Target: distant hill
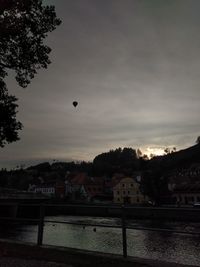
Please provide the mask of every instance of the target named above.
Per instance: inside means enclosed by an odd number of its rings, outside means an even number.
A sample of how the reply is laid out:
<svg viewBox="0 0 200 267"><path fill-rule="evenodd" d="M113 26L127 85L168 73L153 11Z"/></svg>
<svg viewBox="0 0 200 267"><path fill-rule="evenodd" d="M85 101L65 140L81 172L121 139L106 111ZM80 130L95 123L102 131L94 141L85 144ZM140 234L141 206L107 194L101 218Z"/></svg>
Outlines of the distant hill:
<svg viewBox="0 0 200 267"><path fill-rule="evenodd" d="M169 183L179 185L184 185L182 184L189 185L200 184L200 145L194 145L194 146L169 154L162 156L156 157L152 159L148 162L148 167L147 165L148 170L152 171L155 176L158 172L160 177L162 176L166 178L166 183Z"/></svg>
<svg viewBox="0 0 200 267"><path fill-rule="evenodd" d="M150 160L148 166L150 169L156 167L156 165L160 167L162 170L167 171L168 171L179 168L186 168L192 164L196 163L200 163L200 146L199 144L188 148L162 156L156 157Z"/></svg>
<svg viewBox="0 0 200 267"><path fill-rule="evenodd" d="M198 144L185 149L162 156L158 156L148 160L137 155L135 150L131 148L119 148L96 156L93 162L53 162L51 165L48 161L43 163L23 169L19 169L10 171L2 170L0 172L0 186L7 187L11 187L23 190L27 189L30 182L39 177L42 177L44 181L56 179L60 179L64 180L67 172L80 172L88 174L90 176L106 176L111 178L116 173L122 173L125 175L132 175L137 171L142 172L144 176L146 174L151 177L146 179L153 180L156 176L157 183L163 176L167 178L166 181L172 181L176 183L193 183L200 182L200 145Z"/></svg>
<svg viewBox="0 0 200 267"><path fill-rule="evenodd" d="M143 160L138 158L134 149L130 148L118 149L109 151L96 156L93 162L55 162L51 164L46 162L27 168L27 170L34 170L40 173L43 172L57 172L63 175L68 171L76 171L85 172L92 175L111 175L116 172L124 172L129 171L130 174L132 171L141 170L139 171L149 170L153 171L158 170L164 173L175 171L178 169L189 168L194 164L200 164L200 145L198 144L182 150L164 155L155 157L150 160Z"/></svg>

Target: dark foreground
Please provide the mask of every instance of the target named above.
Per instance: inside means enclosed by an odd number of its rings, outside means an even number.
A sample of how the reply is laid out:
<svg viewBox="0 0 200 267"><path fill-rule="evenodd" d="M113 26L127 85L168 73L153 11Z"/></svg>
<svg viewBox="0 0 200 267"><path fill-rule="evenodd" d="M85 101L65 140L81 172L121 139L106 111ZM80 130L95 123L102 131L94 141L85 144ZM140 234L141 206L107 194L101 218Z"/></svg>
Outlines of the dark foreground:
<svg viewBox="0 0 200 267"><path fill-rule="evenodd" d="M43 261L39 260L27 259L23 259L11 257L0 257L0 266L3 267L72 267L72 265L65 264L52 262Z"/></svg>
<svg viewBox="0 0 200 267"><path fill-rule="evenodd" d="M194 265L186 265L174 263L164 262L153 260L148 260L131 257L124 259L117 255L100 253L79 250L60 247L46 246L41 247L31 244L26 244L17 242L13 242L4 240L0 240L0 266L3 267L56 267L108 267L112 266L119 267L161 267L194 267Z"/></svg>

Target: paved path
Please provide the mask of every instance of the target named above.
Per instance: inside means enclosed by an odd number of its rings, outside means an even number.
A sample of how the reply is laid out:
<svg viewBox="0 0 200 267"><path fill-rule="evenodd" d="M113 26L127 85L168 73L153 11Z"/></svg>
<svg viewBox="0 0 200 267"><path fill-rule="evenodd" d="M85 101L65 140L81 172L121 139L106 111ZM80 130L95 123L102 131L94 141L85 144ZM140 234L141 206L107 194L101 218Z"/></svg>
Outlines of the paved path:
<svg viewBox="0 0 200 267"><path fill-rule="evenodd" d="M0 257L0 267L73 267L72 265L62 264L60 263L50 262L35 260L29 260L16 258L6 257Z"/></svg>

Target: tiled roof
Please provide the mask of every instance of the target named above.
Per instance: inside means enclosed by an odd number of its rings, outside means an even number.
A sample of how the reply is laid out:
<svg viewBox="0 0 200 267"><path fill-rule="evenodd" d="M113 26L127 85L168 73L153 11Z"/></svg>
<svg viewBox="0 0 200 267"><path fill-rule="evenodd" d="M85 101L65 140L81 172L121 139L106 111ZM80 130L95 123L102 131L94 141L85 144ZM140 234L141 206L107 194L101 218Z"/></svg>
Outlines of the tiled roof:
<svg viewBox="0 0 200 267"><path fill-rule="evenodd" d="M85 184L88 179L87 175L84 173L79 173L73 177L70 181L71 184L77 185L81 185Z"/></svg>

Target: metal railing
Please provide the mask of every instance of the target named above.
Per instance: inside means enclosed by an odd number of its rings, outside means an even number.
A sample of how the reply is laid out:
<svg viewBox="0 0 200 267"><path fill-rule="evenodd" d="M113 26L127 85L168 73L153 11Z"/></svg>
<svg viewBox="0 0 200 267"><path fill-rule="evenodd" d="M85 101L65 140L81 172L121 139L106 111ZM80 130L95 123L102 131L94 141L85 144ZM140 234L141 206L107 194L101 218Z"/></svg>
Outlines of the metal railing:
<svg viewBox="0 0 200 267"><path fill-rule="evenodd" d="M127 229L139 230L148 231L153 231L170 233L183 234L191 235L200 236L200 232L196 232L176 230L161 228L157 228L129 226L127 223L127 218L126 213L129 208L125 206L98 206L80 205L58 204L53 205L49 204L17 204L18 207L37 207L39 210L39 217L38 219L18 217L0 217L0 220L14 222L30 222L38 224L37 239L37 245L42 247L43 243L43 238L45 223L67 224L85 226L101 227L108 228L116 228L121 229L122 237L122 245L123 257L126 258L127 256ZM111 210L116 209L120 209L121 219L121 223L122 224L118 225L92 224L86 223L55 220L51 220L45 219L45 212L46 208L53 208L51 207L64 208L79 208L77 209L85 208L90 209L95 207L99 209L107 209ZM11 206L14 204L8 203L0 203L0 206Z"/></svg>

